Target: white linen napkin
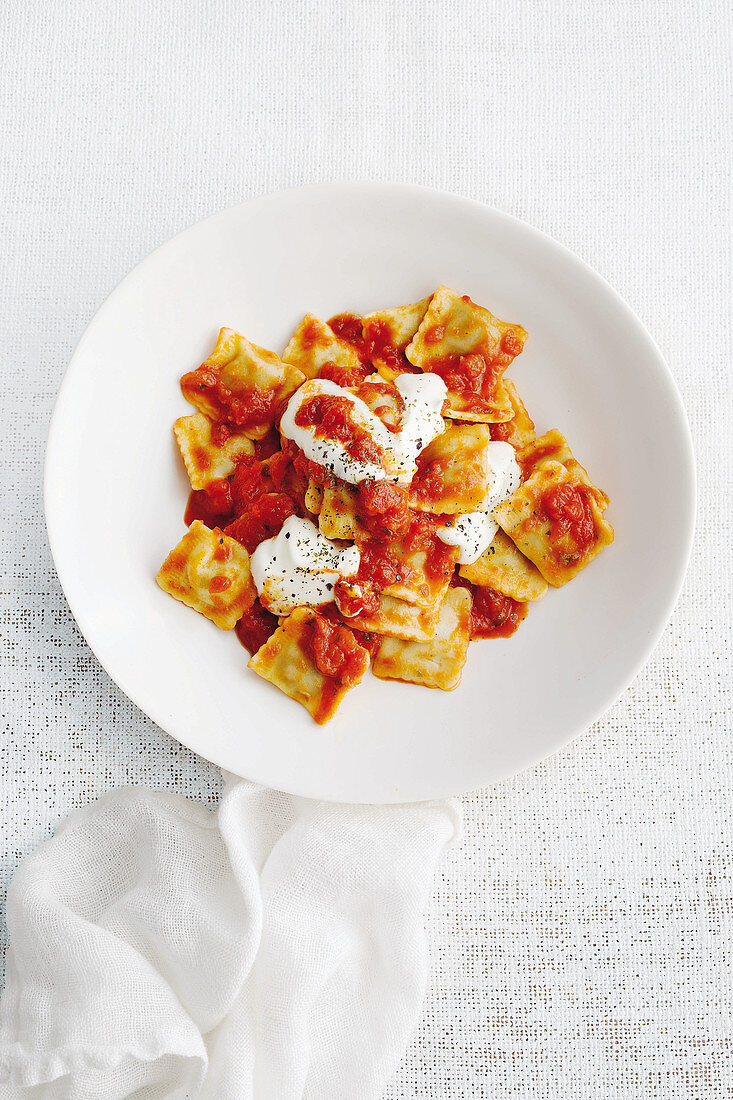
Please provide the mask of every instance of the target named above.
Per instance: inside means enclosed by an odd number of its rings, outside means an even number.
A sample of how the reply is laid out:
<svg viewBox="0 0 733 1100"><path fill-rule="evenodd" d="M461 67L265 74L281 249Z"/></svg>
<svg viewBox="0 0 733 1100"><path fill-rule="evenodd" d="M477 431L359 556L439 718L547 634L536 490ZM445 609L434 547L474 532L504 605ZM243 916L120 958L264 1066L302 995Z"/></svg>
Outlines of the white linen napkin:
<svg viewBox="0 0 733 1100"><path fill-rule="evenodd" d="M8 903L10 946L0 1021L0 1096L65 1100L215 1100L363 1100L379 1096L400 1059L418 1019L427 973L423 913L439 855L460 832L460 809L453 801L382 807L337 805L296 798L230 776L216 815L178 796L133 788L120 790L70 815L51 839L22 863L11 885Z"/></svg>

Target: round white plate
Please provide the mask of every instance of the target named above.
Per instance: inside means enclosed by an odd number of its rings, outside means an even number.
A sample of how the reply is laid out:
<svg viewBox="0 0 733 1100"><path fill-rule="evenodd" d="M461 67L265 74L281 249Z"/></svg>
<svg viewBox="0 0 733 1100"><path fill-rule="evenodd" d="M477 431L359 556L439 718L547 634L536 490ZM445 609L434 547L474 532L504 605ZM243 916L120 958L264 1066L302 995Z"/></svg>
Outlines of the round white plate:
<svg viewBox="0 0 733 1100"><path fill-rule="evenodd" d="M78 344L58 395L47 446L45 504L50 543L61 583L80 628L109 675L159 725L190 748L235 773L290 792L326 799L383 803L454 794L496 781L538 761L587 727L614 702L646 661L673 609L688 560L694 521L694 466L688 423L673 379L652 339L616 293L578 258L531 227L473 201L410 186L359 184L311 187L267 196L215 215L173 238L138 265L103 303ZM182 536L188 482L171 433L174 418L191 410L179 393L178 378L206 358L221 325L234 327L259 344L280 352L305 311L327 318L344 310L362 312L418 300L443 282L529 330L526 348L510 370L540 432L557 426L596 482L609 493L616 541L570 584L533 606L515 637L472 644L460 687L451 693L365 678L328 725L318 728L303 709L246 668L247 655L237 640L159 590L154 579L162 560Z"/></svg>

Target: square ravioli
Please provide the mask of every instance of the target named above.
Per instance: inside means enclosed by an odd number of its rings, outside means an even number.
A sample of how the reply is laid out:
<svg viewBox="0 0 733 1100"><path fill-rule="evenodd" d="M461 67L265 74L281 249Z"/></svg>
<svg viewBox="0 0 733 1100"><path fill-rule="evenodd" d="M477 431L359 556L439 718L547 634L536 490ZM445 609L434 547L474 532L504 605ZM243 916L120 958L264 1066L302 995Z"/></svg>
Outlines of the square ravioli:
<svg viewBox="0 0 733 1100"><path fill-rule="evenodd" d="M527 443L517 454L517 460L526 478L543 464L551 461L560 463L581 482L589 488L595 496L599 507L602 511L607 508L609 501L607 494L593 484L586 470L574 457L565 437L556 429L551 429L542 436Z"/></svg>
<svg viewBox="0 0 733 1100"><path fill-rule="evenodd" d="M181 541L167 557L156 578L160 587L176 599L200 613L224 630L232 630L240 618L253 604L257 594L250 570L249 555L243 546L217 529L209 529L199 520L195 520Z"/></svg>
<svg viewBox="0 0 733 1100"><path fill-rule="evenodd" d="M248 436L241 434L232 434L225 425L216 424L201 412L192 415L180 417L175 421L174 432L193 490L205 490L211 482L227 477L233 472L238 458L254 454L254 444Z"/></svg>
<svg viewBox="0 0 733 1100"><path fill-rule="evenodd" d="M299 608L292 612L250 660L247 666L306 708L317 723L322 724L332 717L345 694L362 679L369 665L370 657L368 651L360 645L349 629L338 625L309 609Z"/></svg>
<svg viewBox="0 0 733 1100"><path fill-rule="evenodd" d="M527 334L521 326L500 321L488 310L444 287L440 287L435 293L417 332L405 353L409 362L423 371L437 373L444 379L448 388L448 404L446 415L455 419L486 422L509 421L512 416L512 408L505 389L500 385L503 373L512 361L522 350Z"/></svg>
<svg viewBox="0 0 733 1100"><path fill-rule="evenodd" d="M435 607L444 595L457 562L458 548L446 545L440 538L430 517L417 516L404 538L356 539L360 550L362 574L375 581L378 591L395 599L424 608Z"/></svg>
<svg viewBox="0 0 733 1100"><path fill-rule="evenodd" d="M323 487L320 510L318 514L318 524L321 531L327 538L353 540L365 533L357 517L356 503L358 495L356 489L339 480L334 480L333 483L326 483Z"/></svg>
<svg viewBox="0 0 733 1100"><path fill-rule="evenodd" d="M510 420L492 424L490 429L492 440L508 442L517 450L528 445L536 438L535 425L521 399L514 383L507 378L503 378L501 383L512 409L512 416Z"/></svg>
<svg viewBox="0 0 733 1100"><path fill-rule="evenodd" d="M181 378L181 389L185 397L203 413L215 421L225 423L253 439L262 439L273 426L280 407L305 380L305 376L296 368L280 359L276 354L252 343L232 329L222 327L214 351L201 366Z"/></svg>
<svg viewBox="0 0 733 1100"><path fill-rule="evenodd" d="M534 564L523 555L508 536L502 531L497 531L490 545L473 564L460 566L459 571L460 576L477 586L490 588L520 602L529 602L537 600L546 594L548 585Z"/></svg>
<svg viewBox="0 0 733 1100"><path fill-rule="evenodd" d="M489 461L489 446L491 439L489 428L483 424L467 424L453 425L449 426L420 453L417 460L417 469L410 486L410 505L418 510L441 514L467 513L482 510L491 499L492 471Z"/></svg>
<svg viewBox="0 0 733 1100"><path fill-rule="evenodd" d="M290 340L283 354L283 360L296 368L308 379L317 377L327 363L345 375L363 376L363 368L361 360L353 345L338 337L327 323L312 314L307 314L300 323Z"/></svg>
<svg viewBox="0 0 733 1100"><path fill-rule="evenodd" d="M370 352L372 363L382 377L392 382L400 373L413 372L417 369L408 362L405 356L405 350L414 337L427 311L430 301L429 297L418 302L386 310L375 311L363 317L363 337Z"/></svg>
<svg viewBox="0 0 733 1100"><path fill-rule="evenodd" d="M464 588L456 587L448 590L440 610L436 631L432 639L425 641L405 641L390 636L384 639L374 657L373 672L380 679L395 679L452 691L460 681L467 654L471 627L471 594Z"/></svg>
<svg viewBox="0 0 733 1100"><path fill-rule="evenodd" d="M398 431L402 425L404 409L404 402L399 392L393 383L387 381L378 374L370 376L359 384L348 387L350 392L363 401L372 413L376 416L392 431Z"/></svg>
<svg viewBox="0 0 733 1100"><path fill-rule="evenodd" d="M318 516L322 508L323 500L323 487L317 483L311 476L308 481L304 499L305 508L314 516Z"/></svg>
<svg viewBox="0 0 733 1100"><path fill-rule="evenodd" d="M378 594L379 605L376 611L368 613L362 613L349 618L350 625L355 629L373 634L388 635L396 638L426 640L433 637L438 625L440 609L444 593L440 592L432 604L425 606L409 603L382 592Z"/></svg>
<svg viewBox="0 0 733 1100"><path fill-rule="evenodd" d="M537 466L532 474L508 499L493 510L494 517L524 555L531 560L549 584L559 588L578 574L614 537L613 529L604 517L592 487L559 462L548 460Z"/></svg>

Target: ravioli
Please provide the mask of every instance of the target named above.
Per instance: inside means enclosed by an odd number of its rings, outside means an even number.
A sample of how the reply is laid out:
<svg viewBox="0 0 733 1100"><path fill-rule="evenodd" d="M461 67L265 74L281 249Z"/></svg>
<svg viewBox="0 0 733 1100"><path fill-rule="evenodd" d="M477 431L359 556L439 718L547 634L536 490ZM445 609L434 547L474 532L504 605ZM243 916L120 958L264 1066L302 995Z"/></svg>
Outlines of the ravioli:
<svg viewBox="0 0 733 1100"><path fill-rule="evenodd" d="M510 420L504 422L492 424L491 429L491 440L508 442L517 450L527 446L536 438L535 425L522 401L515 384L509 378L502 378L501 384L512 409L512 416Z"/></svg>
<svg viewBox="0 0 733 1100"><path fill-rule="evenodd" d="M247 667L304 707L318 724L330 720L346 693L362 680L372 656L375 676L450 691L459 684L470 638L510 637L525 616L528 604L572 579L615 538L604 513L609 499L575 458L564 436L555 428L537 438L534 423L506 369L523 349L527 332L443 285L433 295L392 309L334 314L327 322L308 312L280 356L223 327L211 356L181 379L181 390L197 411L176 421L173 429L194 491L186 515L199 515L163 564L156 578L161 589L238 637L253 655ZM301 525L321 544L332 539L333 569L318 581L317 554L298 534ZM275 600L288 577L288 601ZM267 613L268 597L280 616Z"/></svg>
<svg viewBox="0 0 733 1100"><path fill-rule="evenodd" d="M459 566L459 575L479 587L491 588L519 602L529 602L538 600L545 595L548 585L536 566L523 555L508 536L502 531L497 531L491 543L474 564Z"/></svg>
<svg viewBox="0 0 733 1100"><path fill-rule="evenodd" d="M594 488L557 461L546 460L536 467L533 473L508 499L493 510L494 517L524 555L532 561L547 582L555 587L560 587L577 575L614 537L613 529L604 517Z"/></svg>
<svg viewBox="0 0 733 1100"><path fill-rule="evenodd" d="M401 373L415 370L405 357L405 349L415 336L428 308L430 301L429 297L414 303L386 310L375 311L363 317L363 336L371 350L371 360L380 375L388 381L392 381Z"/></svg>
<svg viewBox="0 0 733 1100"><path fill-rule="evenodd" d="M296 368L308 379L316 378L327 363L348 372L360 372L362 368L361 359L352 345L338 337L326 323L310 313L303 318L283 353L283 360Z"/></svg>
<svg viewBox="0 0 733 1100"><path fill-rule="evenodd" d="M222 327L214 351L200 367L184 375L181 380L181 390L189 401L212 420L230 425L238 431L254 440L263 438L273 426L280 407L305 380L305 376L296 368L280 359L275 353L257 346L232 329Z"/></svg>
<svg viewBox="0 0 733 1100"><path fill-rule="evenodd" d="M360 614L349 619L350 624L356 629L374 634L389 635L397 638L427 640L433 637L437 629L443 593L431 605L423 607L393 597L383 592L379 594L379 609L369 614Z"/></svg>
<svg viewBox="0 0 733 1100"><path fill-rule="evenodd" d="M434 607L444 595L457 560L458 552L457 548L445 546L435 531L423 531L419 544L414 546L410 537L383 540L369 539L362 541L357 538L363 559L372 551L377 559L388 562L388 571L396 578L378 589L386 595L407 603L426 608ZM438 561L436 569L436 558L439 554Z"/></svg>
<svg viewBox="0 0 733 1100"><path fill-rule="evenodd" d="M225 535L218 529L211 530L199 520L195 520L181 541L167 557L156 578L160 587L176 599L200 613L224 630L232 630L240 618L253 604L258 594L251 576L249 556L245 548L237 541Z"/></svg>
<svg viewBox="0 0 733 1100"><path fill-rule="evenodd" d="M405 352L408 361L423 371L437 373L444 379L448 388L448 406L445 414L454 419L484 422L509 421L512 416L512 407L505 389L500 384L503 373L523 348L527 335L522 326L500 321L488 310L444 287L440 287L435 293L417 332Z"/></svg>
<svg viewBox="0 0 733 1100"><path fill-rule="evenodd" d="M248 436L241 434L229 434L227 426L216 425L202 412L178 418L174 425L174 432L193 490L205 490L212 482L229 476L234 470L238 459L254 454L254 444ZM212 441L212 430L216 439Z"/></svg>
<svg viewBox="0 0 733 1100"><path fill-rule="evenodd" d="M467 655L471 625L471 594L464 588L456 587L448 590L442 604L436 629L432 638L425 641L409 641L391 637L384 638L374 657L373 670L375 676L382 679L395 679L452 691L460 681Z"/></svg>
<svg viewBox="0 0 733 1100"><path fill-rule="evenodd" d="M557 429L551 429L540 437L529 442L518 452L517 459L526 476L548 462L559 462L581 483L587 486L594 494L601 510L605 510L610 502L607 494L593 484L586 470L574 457L566 439Z"/></svg>
<svg viewBox="0 0 733 1100"><path fill-rule="evenodd" d="M327 538L338 539L355 540L357 536L366 534L357 517L357 490L335 478L332 483L326 483L323 487L323 492L318 519L319 529Z"/></svg>
<svg viewBox="0 0 733 1100"><path fill-rule="evenodd" d="M347 692L361 680L370 663L369 652L361 646L348 628L336 625L310 609L298 608L292 612L250 660L247 666L306 708L317 723L322 724L331 718Z"/></svg>
<svg viewBox="0 0 733 1100"><path fill-rule="evenodd" d="M482 510L491 499L492 470L489 460L489 446L491 439L489 428L483 424L458 424L450 426L424 449L418 457L418 468L410 487L410 505L418 510L448 514L467 513Z"/></svg>

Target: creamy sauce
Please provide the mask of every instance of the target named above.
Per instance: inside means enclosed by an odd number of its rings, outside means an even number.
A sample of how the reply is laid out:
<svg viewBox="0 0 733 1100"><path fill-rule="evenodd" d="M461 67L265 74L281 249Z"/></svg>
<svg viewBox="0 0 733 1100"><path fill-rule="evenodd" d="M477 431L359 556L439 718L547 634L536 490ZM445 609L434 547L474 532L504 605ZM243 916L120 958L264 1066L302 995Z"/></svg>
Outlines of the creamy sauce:
<svg viewBox="0 0 733 1100"><path fill-rule="evenodd" d="M276 615L285 615L300 606L318 606L333 600L335 584L341 576L350 576L357 572L360 562L360 552L356 546L341 549L324 536L311 521L291 516L276 537L264 541L256 549L250 559L251 572L263 605Z"/></svg>
<svg viewBox="0 0 733 1100"><path fill-rule="evenodd" d="M494 508L511 496L521 483L521 473L516 460L514 448L506 442L495 441L488 444L488 452L492 475L490 498L484 510L457 516L451 523L437 529L438 536L444 543L459 547L458 564L463 565L473 564L489 546L499 528L491 514Z"/></svg>
<svg viewBox="0 0 733 1100"><path fill-rule="evenodd" d="M309 380L292 396L282 417L280 428L282 435L292 440L309 459L322 465L340 479L352 485L371 480L388 480L409 484L416 470L417 455L443 430L442 407L447 394L445 383L436 375L427 373L419 376L405 375L398 377L395 384L404 404L401 428L397 433L391 432L363 401L348 390L326 379ZM368 433L383 455L382 462L360 461L353 458L344 442L317 435L315 427L298 425L295 421L298 410L304 402L320 394L328 394L344 398L350 402L354 419L361 428Z"/></svg>

